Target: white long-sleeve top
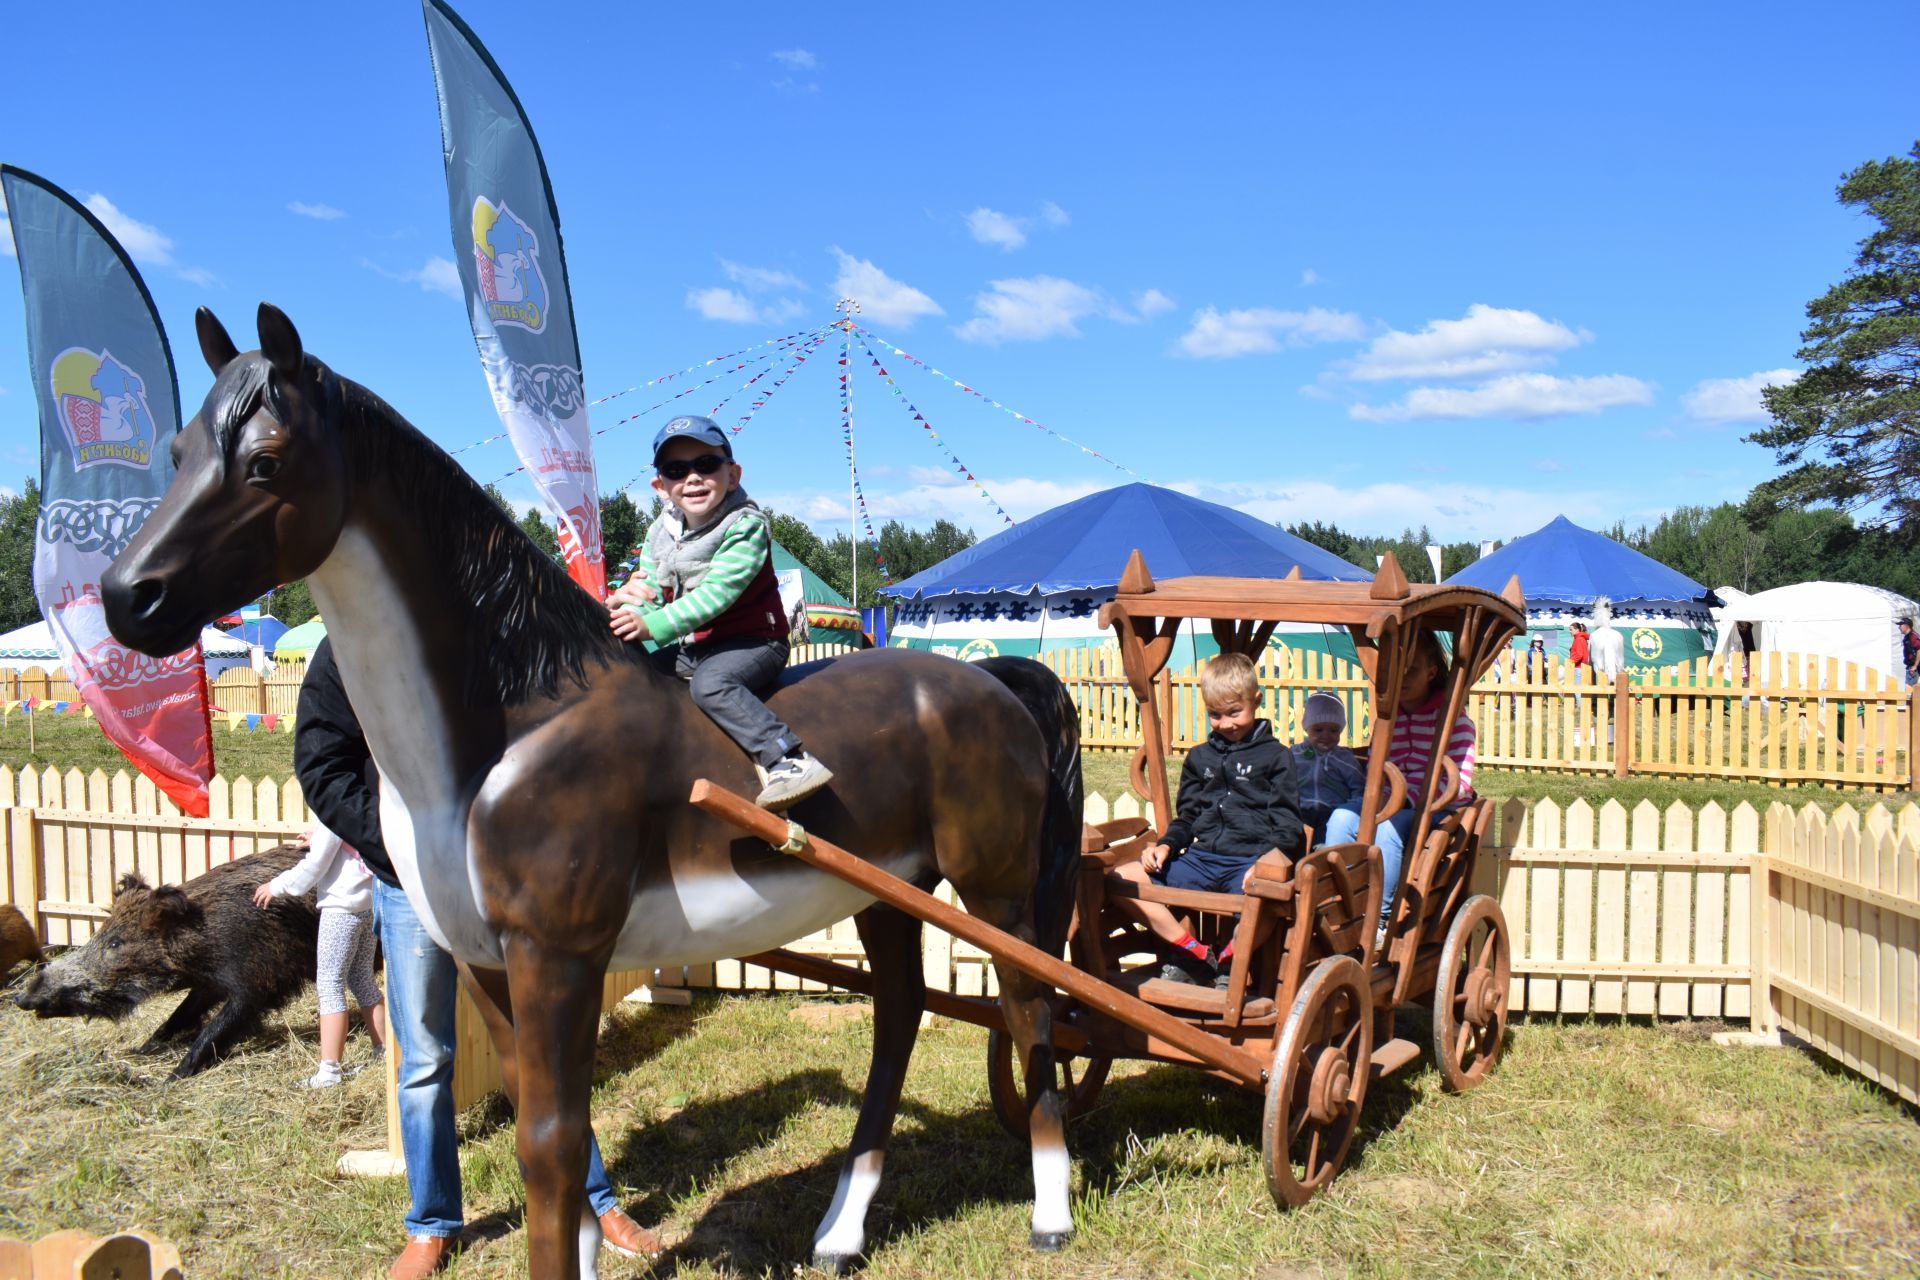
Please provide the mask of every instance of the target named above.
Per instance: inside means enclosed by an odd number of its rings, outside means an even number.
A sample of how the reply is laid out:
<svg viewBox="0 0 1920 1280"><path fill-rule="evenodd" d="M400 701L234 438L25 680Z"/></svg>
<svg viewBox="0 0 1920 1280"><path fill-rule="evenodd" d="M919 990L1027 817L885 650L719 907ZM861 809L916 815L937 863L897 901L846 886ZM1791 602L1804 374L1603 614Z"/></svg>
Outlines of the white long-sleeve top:
<svg viewBox="0 0 1920 1280"><path fill-rule="evenodd" d="M359 914L367 912L371 905L371 874L355 851L337 835L316 819L310 832L310 850L301 861L269 882L269 887L274 896L297 896L314 889L318 908L335 908Z"/></svg>

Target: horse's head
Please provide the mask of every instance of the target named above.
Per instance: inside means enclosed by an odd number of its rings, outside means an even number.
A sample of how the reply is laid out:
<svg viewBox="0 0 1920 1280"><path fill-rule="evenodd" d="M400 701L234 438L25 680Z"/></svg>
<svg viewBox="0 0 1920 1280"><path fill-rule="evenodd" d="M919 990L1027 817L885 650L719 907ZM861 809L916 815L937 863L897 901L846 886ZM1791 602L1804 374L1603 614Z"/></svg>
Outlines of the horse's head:
<svg viewBox="0 0 1920 1280"><path fill-rule="evenodd" d="M306 576L328 559L346 517L349 483L341 433L342 398L339 381L325 366L304 356L300 337L283 312L263 302L258 313L259 350L241 355L221 323L204 307L195 315L200 347L217 379L198 413L170 444L176 473L164 498L102 578L101 589L107 623L114 636L129 647L158 657L191 647L203 626L283 583Z"/></svg>

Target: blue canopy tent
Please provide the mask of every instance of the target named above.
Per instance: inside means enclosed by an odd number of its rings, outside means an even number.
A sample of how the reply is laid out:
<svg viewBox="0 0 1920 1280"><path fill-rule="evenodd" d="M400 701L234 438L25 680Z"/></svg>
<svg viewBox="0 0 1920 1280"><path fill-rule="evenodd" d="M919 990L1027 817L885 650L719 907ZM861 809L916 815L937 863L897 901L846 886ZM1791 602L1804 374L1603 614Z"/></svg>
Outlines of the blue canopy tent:
<svg viewBox="0 0 1920 1280"><path fill-rule="evenodd" d="M880 594L898 599L890 644L923 649L971 659L1004 654L1031 656L1045 650L1103 645L1113 638L1097 624L1098 607L1110 599L1131 552L1139 549L1156 580L1193 575L1283 578L1296 569L1308 580L1368 581L1371 575L1327 551L1243 512L1148 484L1137 483L1099 492L1053 509L963 551L902 582L880 588ZM1343 633L1330 639L1318 626L1276 632L1276 643L1351 653L1351 642ZM1210 633L1197 637L1183 631L1174 662L1184 666L1215 651Z"/></svg>
<svg viewBox="0 0 1920 1280"><path fill-rule="evenodd" d="M1718 602L1707 587L1645 555L1559 516L1542 528L1487 555L1447 579L1448 583L1499 591L1510 577L1518 576L1527 600L1528 635L1545 635L1548 651L1565 656L1570 643L1570 625L1578 620L1592 629L1594 604L1603 598L1611 604L1614 624L1624 637L1626 666L1635 669L1672 665L1711 653L1716 635L1708 604ZM1525 648L1529 637L1516 637L1515 646Z"/></svg>
<svg viewBox="0 0 1920 1280"><path fill-rule="evenodd" d="M271 615L264 615L258 618L244 621L227 632L228 636L252 647L260 648L271 654L280 637L290 628L279 619Z"/></svg>

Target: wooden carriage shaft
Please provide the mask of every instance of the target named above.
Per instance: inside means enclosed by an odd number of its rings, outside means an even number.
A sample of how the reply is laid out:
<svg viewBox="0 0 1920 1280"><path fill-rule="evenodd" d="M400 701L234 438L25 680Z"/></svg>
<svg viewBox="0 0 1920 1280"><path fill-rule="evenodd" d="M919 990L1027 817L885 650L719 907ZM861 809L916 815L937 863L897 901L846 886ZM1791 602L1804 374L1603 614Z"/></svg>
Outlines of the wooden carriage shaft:
<svg viewBox="0 0 1920 1280"><path fill-rule="evenodd" d="M846 964L782 948L739 957L740 962L760 966L863 995L872 996L874 981L871 972ZM930 986L926 990L926 1007L929 1012L993 1030L1006 1030L1005 1021L994 998L961 995ZM1090 1038L1080 1028L1056 1022L1053 1037L1056 1047L1069 1053L1083 1053L1090 1047Z"/></svg>
<svg viewBox="0 0 1920 1280"><path fill-rule="evenodd" d="M822 871L841 879L882 901L983 949L998 962L1006 963L1078 999L1088 1007L1157 1038L1255 1088L1265 1083L1266 1067L1255 1056L1226 1043L1141 1000L1120 991L1064 961L983 922L826 841L804 835L797 847L787 850L789 822L704 779L694 782L690 803Z"/></svg>

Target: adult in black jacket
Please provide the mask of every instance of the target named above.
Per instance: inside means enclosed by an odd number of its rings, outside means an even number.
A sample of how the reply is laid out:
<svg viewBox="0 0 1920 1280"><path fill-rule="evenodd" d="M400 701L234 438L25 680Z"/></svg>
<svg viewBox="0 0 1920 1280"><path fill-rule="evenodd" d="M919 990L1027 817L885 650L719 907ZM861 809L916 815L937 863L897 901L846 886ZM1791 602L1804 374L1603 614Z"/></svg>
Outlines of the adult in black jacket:
<svg viewBox="0 0 1920 1280"><path fill-rule="evenodd" d="M455 1044L456 971L452 958L436 944L415 913L399 882L382 837L378 806L379 777L361 726L343 686L328 640L323 640L311 657L300 692L295 730L295 768L308 804L318 819L357 850L373 875L373 913L386 962L390 1027L401 1056L398 1074L398 1109L411 1204L406 1220L409 1242L389 1273L397 1280L429 1276L447 1264L464 1221L451 1084ZM606 1244L626 1256L658 1252L657 1242L622 1211L611 1190L596 1139L590 1145L586 1190Z"/></svg>

